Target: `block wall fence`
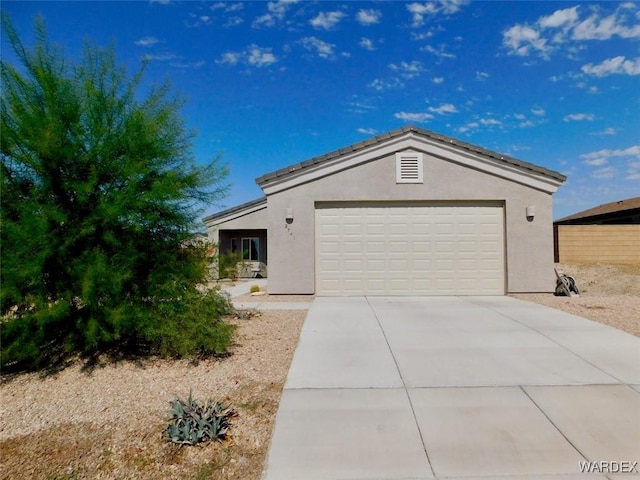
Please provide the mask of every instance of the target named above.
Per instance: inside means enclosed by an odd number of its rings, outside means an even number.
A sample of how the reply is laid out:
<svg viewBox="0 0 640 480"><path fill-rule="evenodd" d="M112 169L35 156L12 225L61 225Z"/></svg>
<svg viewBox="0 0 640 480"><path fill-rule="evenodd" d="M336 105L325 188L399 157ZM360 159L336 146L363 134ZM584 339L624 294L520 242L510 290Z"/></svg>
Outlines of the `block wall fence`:
<svg viewBox="0 0 640 480"><path fill-rule="evenodd" d="M566 263L579 263L640 264L640 225L556 225L554 229L554 250L555 262Z"/></svg>

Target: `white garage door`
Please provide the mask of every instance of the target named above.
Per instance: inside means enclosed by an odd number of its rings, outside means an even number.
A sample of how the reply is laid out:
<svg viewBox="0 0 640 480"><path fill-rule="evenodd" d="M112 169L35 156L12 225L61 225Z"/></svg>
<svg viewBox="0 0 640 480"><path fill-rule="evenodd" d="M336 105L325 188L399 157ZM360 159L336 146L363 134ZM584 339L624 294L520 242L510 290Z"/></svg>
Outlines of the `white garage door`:
<svg viewBox="0 0 640 480"><path fill-rule="evenodd" d="M501 206L472 205L388 206L332 206L316 209L316 294L321 295L351 296L362 295L503 295L505 290L505 280L503 210Z"/></svg>

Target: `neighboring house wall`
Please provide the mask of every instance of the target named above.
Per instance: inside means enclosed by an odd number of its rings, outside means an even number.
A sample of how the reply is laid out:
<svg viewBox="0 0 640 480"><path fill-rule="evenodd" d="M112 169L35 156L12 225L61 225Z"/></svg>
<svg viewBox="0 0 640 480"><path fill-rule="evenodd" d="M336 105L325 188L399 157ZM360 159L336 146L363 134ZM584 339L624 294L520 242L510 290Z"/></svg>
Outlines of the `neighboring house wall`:
<svg viewBox="0 0 640 480"><path fill-rule="evenodd" d="M559 262L566 263L588 263L631 264L640 264L640 225L557 225Z"/></svg>
<svg viewBox="0 0 640 480"><path fill-rule="evenodd" d="M423 201L427 202L450 201L497 201L504 204L506 239L506 292L551 292L554 286L553 265L552 201L551 194L496 175L487 173L426 153L424 157L424 184L396 184L396 154L388 154L363 164L299 185L271 193L267 191L268 213L268 241L271 246L269 261L269 293L289 293L312 294L315 287L315 202L402 201ZM537 214L532 222L526 221L525 210L527 206L534 206ZM286 209L293 209L294 218L292 224L285 221Z"/></svg>

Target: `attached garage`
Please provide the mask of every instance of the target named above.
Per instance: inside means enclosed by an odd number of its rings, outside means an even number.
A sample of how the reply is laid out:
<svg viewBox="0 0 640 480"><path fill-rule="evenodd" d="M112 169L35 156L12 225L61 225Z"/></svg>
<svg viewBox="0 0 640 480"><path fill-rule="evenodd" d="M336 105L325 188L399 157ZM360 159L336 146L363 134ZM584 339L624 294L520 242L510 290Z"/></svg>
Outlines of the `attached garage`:
<svg viewBox="0 0 640 480"><path fill-rule="evenodd" d="M413 204L338 205L332 204L318 205L316 209L316 294L334 296L375 295L501 295L505 293L504 227L503 205L481 204Z"/></svg>
<svg viewBox="0 0 640 480"><path fill-rule="evenodd" d="M272 294L313 294L326 296L377 295L501 295L519 292L550 292L554 290L552 211L552 195L567 178L560 173L420 128L408 126L264 175L256 180L266 197L259 201L267 227L268 262L268 291ZM223 212L209 218L209 236L237 225ZM252 202L248 207L232 210L235 216L246 214L247 223L253 223Z"/></svg>

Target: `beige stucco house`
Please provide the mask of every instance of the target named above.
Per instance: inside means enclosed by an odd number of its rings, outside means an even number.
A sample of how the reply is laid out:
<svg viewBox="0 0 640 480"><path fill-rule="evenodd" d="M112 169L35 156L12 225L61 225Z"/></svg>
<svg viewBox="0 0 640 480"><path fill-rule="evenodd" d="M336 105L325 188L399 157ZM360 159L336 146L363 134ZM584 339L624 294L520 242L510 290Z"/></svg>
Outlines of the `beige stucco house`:
<svg viewBox="0 0 640 480"><path fill-rule="evenodd" d="M360 295L500 295L512 292L550 292L555 284L553 266L552 195L566 179L562 174L413 126L408 126L260 177L256 181L265 193L265 197L204 218L210 238L219 243L221 251L240 250L254 273L268 275L268 291L275 294Z"/></svg>

